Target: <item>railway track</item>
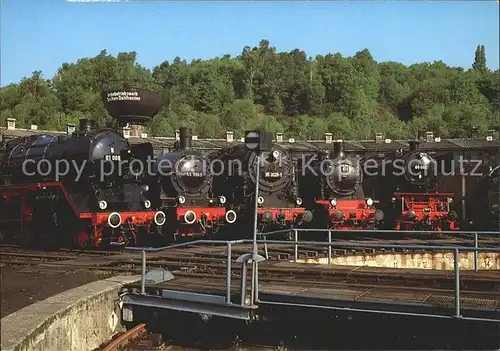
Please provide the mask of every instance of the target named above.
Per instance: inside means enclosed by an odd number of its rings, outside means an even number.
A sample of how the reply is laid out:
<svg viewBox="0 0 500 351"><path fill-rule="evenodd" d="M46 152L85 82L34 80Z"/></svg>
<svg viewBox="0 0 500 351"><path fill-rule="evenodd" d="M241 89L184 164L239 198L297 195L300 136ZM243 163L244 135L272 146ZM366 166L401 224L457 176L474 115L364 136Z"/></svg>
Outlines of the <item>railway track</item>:
<svg viewBox="0 0 500 351"><path fill-rule="evenodd" d="M302 265L287 263L294 257L294 250L288 246L269 244L268 248L269 260L259 265L259 272L262 279L297 278L310 280L312 284L318 282L370 284L424 286L431 288L451 288L454 283L453 272L443 272L432 270L421 270L417 274L408 269L379 269L373 268L366 270L362 267L355 267L336 269L332 266L308 264ZM75 270L82 269L141 274L142 262L138 252L63 250L55 252L49 252L0 247L0 258L3 264L34 266L34 269L54 269ZM226 254L224 246L197 246L196 245L147 254L147 269L167 269L181 275L204 276L226 276ZM497 275L498 271L482 271L480 275L465 270L461 274L461 283L465 289L493 289L500 290L500 280ZM251 245L241 244L232 246L232 276L239 277L241 267L233 262L241 255L250 252ZM326 257L326 248L306 249L299 247L298 258L315 257ZM333 250L334 257L353 253L365 254L382 253L382 250L349 248L349 250Z"/></svg>

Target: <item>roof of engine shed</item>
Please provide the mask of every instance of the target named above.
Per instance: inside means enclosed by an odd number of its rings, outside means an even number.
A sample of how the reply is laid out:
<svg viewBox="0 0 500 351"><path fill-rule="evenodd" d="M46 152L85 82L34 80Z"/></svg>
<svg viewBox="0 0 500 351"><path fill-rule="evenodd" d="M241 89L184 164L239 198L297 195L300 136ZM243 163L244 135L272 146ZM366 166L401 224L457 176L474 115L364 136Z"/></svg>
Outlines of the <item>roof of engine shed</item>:
<svg viewBox="0 0 500 351"><path fill-rule="evenodd" d="M495 148L500 148L500 140L496 139L490 140L475 138L477 139L439 139L432 141L420 140L419 149L430 151L456 151L476 149L481 150ZM408 148L408 141L404 140L344 140L343 147L346 152L390 152ZM307 152L325 150L329 150L333 148L333 140L296 140L283 138L283 140L278 142L282 147L288 150L298 152ZM192 144L192 148L207 151L214 151L232 145L244 144L242 140L234 138L232 141L225 139L204 139L193 137ZM56 131L25 129L7 129L4 127L0 127L0 134L4 139L9 139L37 134L62 135L67 133L64 131ZM157 149L166 148L173 148L177 138L173 137L129 137L128 139L131 144L151 143L153 147Z"/></svg>

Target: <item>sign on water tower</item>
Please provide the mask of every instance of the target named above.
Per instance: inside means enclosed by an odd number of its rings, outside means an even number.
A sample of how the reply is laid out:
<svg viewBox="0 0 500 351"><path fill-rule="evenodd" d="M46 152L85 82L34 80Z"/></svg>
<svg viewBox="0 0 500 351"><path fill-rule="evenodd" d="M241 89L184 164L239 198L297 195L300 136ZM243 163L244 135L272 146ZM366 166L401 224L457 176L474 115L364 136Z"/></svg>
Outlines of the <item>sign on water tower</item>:
<svg viewBox="0 0 500 351"><path fill-rule="evenodd" d="M246 131L245 136L244 142L247 149L258 152L271 150L272 146L272 137L273 137L272 133L258 130L251 131Z"/></svg>

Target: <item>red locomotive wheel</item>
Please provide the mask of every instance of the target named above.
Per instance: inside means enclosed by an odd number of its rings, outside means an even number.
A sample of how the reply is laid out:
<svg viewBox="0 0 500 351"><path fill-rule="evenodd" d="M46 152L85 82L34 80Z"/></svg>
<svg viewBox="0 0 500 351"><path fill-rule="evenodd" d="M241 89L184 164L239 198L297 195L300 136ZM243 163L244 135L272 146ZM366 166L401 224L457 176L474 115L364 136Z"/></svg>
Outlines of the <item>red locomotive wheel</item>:
<svg viewBox="0 0 500 351"><path fill-rule="evenodd" d="M79 231L76 237L76 243L78 247L82 249L87 248L90 242L90 238L88 232L88 230L84 229L83 229Z"/></svg>

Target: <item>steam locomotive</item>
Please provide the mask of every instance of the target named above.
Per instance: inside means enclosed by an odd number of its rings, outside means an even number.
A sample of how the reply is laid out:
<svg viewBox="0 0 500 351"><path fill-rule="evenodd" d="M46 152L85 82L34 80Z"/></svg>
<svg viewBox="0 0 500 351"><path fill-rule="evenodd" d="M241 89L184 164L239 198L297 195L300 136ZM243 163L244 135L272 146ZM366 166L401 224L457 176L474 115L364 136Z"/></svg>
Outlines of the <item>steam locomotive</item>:
<svg viewBox="0 0 500 351"><path fill-rule="evenodd" d="M164 229L173 234L174 240L178 237L206 236L210 237L217 233L220 227L227 223L231 224L235 222L237 218L236 212L232 210L226 211L225 204L227 199L223 196L214 196L212 190L213 176L208 158L199 152L192 149L192 137L191 130L187 128L180 128L180 138L177 150L159 157L156 161L155 173L157 174L157 183L152 188L152 193L156 195L154 203L155 208L159 208L167 213L167 224Z"/></svg>
<svg viewBox="0 0 500 351"><path fill-rule="evenodd" d="M293 228L312 221L312 212L305 209L302 205L302 200L299 196L297 166L290 153L278 144L273 144L271 150L261 153L259 157L259 185L257 201L258 225L258 230L262 232L266 231ZM242 145L232 147L224 149L210 158L220 160L220 166L214 168L219 176L215 178L214 187L215 193L227 199L227 206L237 213L238 223L245 232L252 228L254 214L257 167L257 153L247 149Z"/></svg>
<svg viewBox="0 0 500 351"><path fill-rule="evenodd" d="M467 230L494 231L498 231L500 228L500 208L499 204L500 194L500 164L494 167L491 167L488 173L478 179L479 186L476 190L476 194L479 193L484 194L484 196L476 197L470 200L475 200L474 206L470 208L468 212L470 221Z"/></svg>
<svg viewBox="0 0 500 351"><path fill-rule="evenodd" d="M392 205L390 219L394 229L399 230L427 230L431 231L458 230L458 214L451 208L456 194L436 191L437 186L436 179L438 172L436 160L427 153L418 150L419 141L409 141L409 151L400 158L392 160L390 169L392 174L387 180L396 185L396 190L392 195L391 201Z"/></svg>
<svg viewBox="0 0 500 351"><path fill-rule="evenodd" d="M375 229L377 225L384 217L384 212L375 208L376 201L369 197L365 198L362 186L363 176L363 170L359 159L346 156L343 149L342 141L335 141L333 145L333 152L325 154L316 153L311 160L303 165L304 175L301 179L304 185L300 189L309 188L304 197L309 205L315 207L315 218L320 227L345 230L368 229Z"/></svg>
<svg viewBox="0 0 500 351"><path fill-rule="evenodd" d="M500 230L500 203L499 205L500 197L500 165L495 166L497 167L492 168L487 177L488 189L487 193L488 201L488 214L490 218L487 222L490 230Z"/></svg>
<svg viewBox="0 0 500 351"><path fill-rule="evenodd" d="M79 129L72 134L57 136L42 134L14 139L7 143L0 160L0 172L4 181L0 188L0 231L2 237L9 236L16 237L24 244L35 244L65 246L93 247L118 242L127 244L136 243L143 234L155 233L167 220L163 211L153 211L147 193L148 188L142 176L131 165L138 154L152 156L152 146L147 144L133 148L121 134L111 129L96 129L92 121L81 119ZM150 92L139 89L132 89L126 92L107 92L108 106L114 117L141 118L141 113L149 113L151 117L158 110L160 99ZM150 105L144 105L141 99L149 101ZM128 107L125 112L117 104Z"/></svg>

